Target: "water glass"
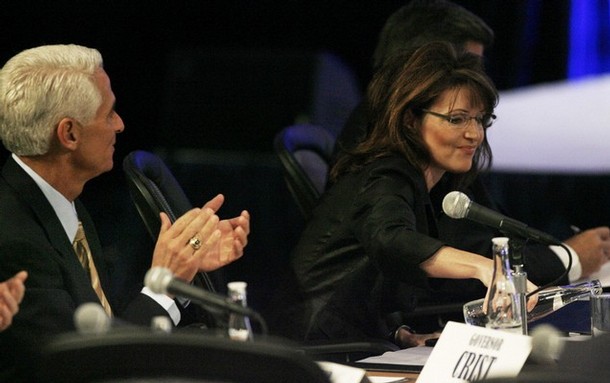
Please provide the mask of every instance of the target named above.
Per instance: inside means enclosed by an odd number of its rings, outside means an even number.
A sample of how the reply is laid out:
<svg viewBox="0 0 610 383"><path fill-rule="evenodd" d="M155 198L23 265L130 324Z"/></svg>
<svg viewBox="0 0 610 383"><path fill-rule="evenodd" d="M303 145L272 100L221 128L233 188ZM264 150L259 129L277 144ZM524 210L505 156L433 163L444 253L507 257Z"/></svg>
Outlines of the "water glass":
<svg viewBox="0 0 610 383"><path fill-rule="evenodd" d="M599 294L594 294L590 296L591 308L591 330L592 336L598 336L605 333L610 333L610 293L603 293Z"/></svg>
<svg viewBox="0 0 610 383"><path fill-rule="evenodd" d="M486 327L488 320L487 316L483 309L484 298L479 299L468 302L463 305L463 313L466 325L467 324L482 327Z"/></svg>

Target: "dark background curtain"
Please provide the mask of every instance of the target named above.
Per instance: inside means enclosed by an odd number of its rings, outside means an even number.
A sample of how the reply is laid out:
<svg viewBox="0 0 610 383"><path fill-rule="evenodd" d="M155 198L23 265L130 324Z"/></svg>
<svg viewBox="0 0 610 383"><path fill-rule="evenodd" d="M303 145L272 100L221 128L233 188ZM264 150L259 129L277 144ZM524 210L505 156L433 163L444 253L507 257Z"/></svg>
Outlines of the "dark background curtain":
<svg viewBox="0 0 610 383"><path fill-rule="evenodd" d="M337 1L322 2L300 1L162 1L154 2L109 0L105 1L63 0L40 2L29 0L4 1L0 22L3 33L0 37L0 57L1 63L22 49L38 45L54 43L74 43L97 47L102 53L118 99L118 107L128 126L119 143L124 152L134 147L149 148L163 146L163 137L156 136L154 127L167 118L164 114L168 74L178 69L172 61L178 51L201 51L240 50L274 52L333 52L353 70L362 90L370 78L370 59L380 30L387 17L406 2L385 0L370 2ZM482 17L496 32L496 43L487 54L488 69L498 87L504 89L566 78L568 56L571 2L567 0L540 1L514 0L467 1L456 1ZM246 142L249 149L270 151L271 143L261 138L260 142ZM238 137L231 137L235 147L243 147ZM243 99L244 107L257 100ZM606 39L599 38L600 43L608 44ZM278 126L269 126L273 132Z"/></svg>
<svg viewBox="0 0 610 383"><path fill-rule="evenodd" d="M337 55L353 70L362 90L370 77L370 59L380 30L387 17L406 2L386 0L366 2L340 1L266 1L246 2L234 0L195 1L191 0L158 2L109 0L104 1L66 0L43 2L29 0L8 0L3 3L0 24L3 32L0 38L0 58L2 62L22 49L48 43L76 43L96 47L102 52L118 101L118 107L128 127L119 143L125 149L163 146L152 128L166 118L163 114L168 73L177 68L170 66L178 50L241 50L283 52L311 52L328 51ZM543 1L539 0L456 1L481 16L496 32L496 45L487 53L488 69L500 89L510 88L566 78L568 50L570 0ZM258 150L270 150L270 142L248 142L249 147ZM257 100L243 99L244 106ZM239 137L232 137L236 145L240 145Z"/></svg>

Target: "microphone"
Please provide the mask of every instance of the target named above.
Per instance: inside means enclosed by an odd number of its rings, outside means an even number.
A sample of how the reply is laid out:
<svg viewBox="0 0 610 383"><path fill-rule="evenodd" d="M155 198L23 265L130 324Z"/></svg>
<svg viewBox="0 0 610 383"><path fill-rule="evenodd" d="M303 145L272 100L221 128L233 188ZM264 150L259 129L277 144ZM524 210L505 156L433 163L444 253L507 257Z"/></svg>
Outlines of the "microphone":
<svg viewBox="0 0 610 383"><path fill-rule="evenodd" d="M113 329L125 329L129 331L133 331L140 326L122 320L115 317L111 319L99 303L89 302L80 305L76 310L73 316L73 320L78 333L85 335L101 335L106 334ZM173 326L171 320L164 316L156 316L151 319L150 329L154 331L163 332L170 332Z"/></svg>
<svg viewBox="0 0 610 383"><path fill-rule="evenodd" d="M146 273L144 282L145 286L155 293L162 294L173 294L190 300L204 306L211 306L246 316L258 317L258 313L248 308L230 301L225 296L207 291L189 284L174 277L172 273L169 269L161 267L153 267Z"/></svg>
<svg viewBox="0 0 610 383"><path fill-rule="evenodd" d="M112 319L108 316L103 308L99 303L89 302L80 305L76 310L73 316L74 323L77 330L80 334L95 335L104 334L108 332L112 323Z"/></svg>
<svg viewBox="0 0 610 383"><path fill-rule="evenodd" d="M556 364L565 346L565 342L562 338L562 334L554 327L548 324L540 324L531 332L532 346L532 350L530 355L534 361L543 364Z"/></svg>
<svg viewBox="0 0 610 383"><path fill-rule="evenodd" d="M466 218L479 223L498 229L507 235L512 235L527 239L531 239L543 244L550 245L562 245L561 242L550 235L535 229L529 227L524 223L507 217L501 214L480 205L470 200L468 196L463 193L456 191L452 191L445 196L442 203L443 210L449 217L457 219Z"/></svg>

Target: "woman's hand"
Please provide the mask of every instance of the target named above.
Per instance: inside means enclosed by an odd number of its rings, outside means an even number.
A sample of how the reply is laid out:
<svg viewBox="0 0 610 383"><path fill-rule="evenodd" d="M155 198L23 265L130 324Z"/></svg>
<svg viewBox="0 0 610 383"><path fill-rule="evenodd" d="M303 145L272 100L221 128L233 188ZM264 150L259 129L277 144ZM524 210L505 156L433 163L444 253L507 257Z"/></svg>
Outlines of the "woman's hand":
<svg viewBox="0 0 610 383"><path fill-rule="evenodd" d="M538 294L534 294L528 298L527 305L527 311L529 312L533 310L536 305L538 301ZM534 284L528 280L527 283L527 291L528 293L533 291L537 289L538 287Z"/></svg>

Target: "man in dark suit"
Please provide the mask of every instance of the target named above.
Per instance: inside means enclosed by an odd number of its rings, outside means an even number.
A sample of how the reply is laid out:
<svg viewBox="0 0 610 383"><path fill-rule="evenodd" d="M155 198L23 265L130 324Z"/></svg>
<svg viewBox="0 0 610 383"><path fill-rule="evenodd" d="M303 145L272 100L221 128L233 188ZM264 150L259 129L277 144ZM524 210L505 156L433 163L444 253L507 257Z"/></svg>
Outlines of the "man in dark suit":
<svg viewBox="0 0 610 383"><path fill-rule="evenodd" d="M36 380L38 352L53 335L74 330L73 314L80 305L87 302L99 302L108 314L139 325L148 325L154 316L168 316L176 325L181 324L181 306L173 297L154 293L145 288L119 312L115 312L104 291L110 289L108 276L95 226L78 197L87 181L112 169L116 135L124 130L123 121L114 109L115 99L108 76L103 68L101 55L97 50L74 45L52 45L26 50L11 58L0 71L0 136L5 147L12 153L1 171L0 184L0 281L22 270L28 271L27 291L11 327L0 334L0 347L3 351L0 360L0 381ZM249 215L245 211L239 216L229 220L219 220L215 213L224 201L220 194L201 208L191 210L171 224L166 214L161 215L162 226L153 254L151 267L168 267L176 277L190 282L198 271L212 271L242 256L249 232ZM82 242L82 226L86 240Z"/></svg>

